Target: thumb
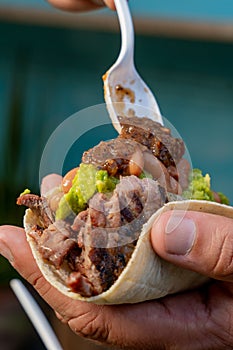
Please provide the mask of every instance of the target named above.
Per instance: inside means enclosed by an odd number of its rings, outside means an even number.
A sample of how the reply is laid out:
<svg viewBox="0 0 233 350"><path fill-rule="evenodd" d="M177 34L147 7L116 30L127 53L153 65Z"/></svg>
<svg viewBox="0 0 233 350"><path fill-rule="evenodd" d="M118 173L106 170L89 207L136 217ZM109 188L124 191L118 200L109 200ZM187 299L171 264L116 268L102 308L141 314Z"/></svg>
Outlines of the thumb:
<svg viewBox="0 0 233 350"><path fill-rule="evenodd" d="M151 239L152 245L156 253L166 260L180 266L197 272L213 278L228 281L233 281L233 219L228 218L221 216L207 213L188 211L170 211L163 214L155 221L151 233Z"/></svg>

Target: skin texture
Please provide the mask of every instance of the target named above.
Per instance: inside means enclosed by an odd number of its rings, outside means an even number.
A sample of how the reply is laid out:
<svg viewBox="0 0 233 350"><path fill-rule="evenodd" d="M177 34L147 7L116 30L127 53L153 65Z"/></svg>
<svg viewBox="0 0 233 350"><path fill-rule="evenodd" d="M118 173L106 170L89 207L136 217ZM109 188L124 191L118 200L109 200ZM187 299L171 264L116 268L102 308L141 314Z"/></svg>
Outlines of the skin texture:
<svg viewBox="0 0 233 350"><path fill-rule="evenodd" d="M108 6L110 9L115 10L114 0L48 0L49 3L55 7L61 9L61 10L72 11L87 11L97 9L103 6Z"/></svg>
<svg viewBox="0 0 233 350"><path fill-rule="evenodd" d="M151 301L133 305L107 306L99 306L72 300L56 291L42 276L33 258L23 229L11 226L0 226L0 253L9 260L12 265L38 292L51 307L61 321L67 323L75 333L88 338L96 342L121 349L154 350L217 350L233 348L233 229L233 220L215 215L192 212L176 214L180 216L179 224L171 224L170 218L172 213L166 212L154 224L151 234L151 239L154 250L165 259L179 265L204 274L213 278L207 285L195 290L166 297L156 301ZM102 7L87 0L48 0L52 5L58 8L69 11L86 11ZM60 182L61 178L56 175L47 177L42 184L42 194ZM113 0L104 0L105 5L114 10Z"/></svg>
<svg viewBox="0 0 233 350"><path fill-rule="evenodd" d="M12 265L38 292L54 310L61 321L67 323L75 333L103 344L121 349L154 350L217 350L233 348L233 258L233 220L215 215L192 212L178 212L176 218L176 225L170 221L171 213L167 212L160 217L154 224L151 234L152 244L156 252L166 259L181 266L195 270L213 278L207 285L195 290L166 297L156 301L152 301L131 305L109 306L99 306L72 300L56 291L42 276L33 258L23 229L11 226L0 226L0 253L8 259ZM41 192L47 191L62 180L59 176L50 175L43 180ZM183 249L177 248L178 255L175 253L176 245L171 247L171 240L178 239ZM183 219L177 224L178 216Z"/></svg>

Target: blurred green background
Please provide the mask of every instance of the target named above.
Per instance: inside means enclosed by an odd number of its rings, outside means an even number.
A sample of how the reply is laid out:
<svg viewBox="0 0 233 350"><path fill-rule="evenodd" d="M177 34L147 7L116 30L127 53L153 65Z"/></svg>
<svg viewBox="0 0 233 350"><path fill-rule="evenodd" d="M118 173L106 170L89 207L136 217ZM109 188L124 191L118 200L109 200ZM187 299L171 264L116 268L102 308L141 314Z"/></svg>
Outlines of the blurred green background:
<svg viewBox="0 0 233 350"><path fill-rule="evenodd" d="M68 16L52 9L43 0L25 1L0 1L0 195L0 224L11 224L22 225L23 208L18 208L15 203L17 197L27 186L34 192L39 192L39 164L46 141L57 126L72 114L84 108L103 102L103 86L101 77L117 58L120 45L120 36L116 29L114 14L106 10L98 14ZM233 187L231 183L233 176L233 29L229 24L233 9L223 2L218 2L222 10L209 11L209 1L190 3L189 12L184 12L180 0L178 7L164 7L164 3L159 1L145 3L145 10L143 14L139 0L130 3L135 16L136 36L135 60L138 71L156 95L163 114L176 128L186 142L194 167L198 167L211 174L214 189L224 192L233 203ZM12 277L17 275L4 259L0 258L0 282L3 287ZM83 151L90 145L83 143ZM93 25L88 29L93 17ZM194 18L189 17L193 10ZM158 7L158 19L155 3ZM165 30L168 23L169 31ZM154 19L155 27L151 24Z"/></svg>
<svg viewBox="0 0 233 350"><path fill-rule="evenodd" d="M1 192L0 213L0 223L21 224L22 209L15 206L15 198L25 187L29 187L34 191L38 191L38 172L41 155L46 142L50 135L61 122L72 114L86 107L103 102L102 75L116 59L120 43L119 33L40 26L31 26L23 24L1 22L0 27L0 114L1 121L0 138L1 157L0 162L0 188ZM233 169L232 148L233 112L233 43L213 42L141 35L136 36L136 64L140 73L156 95L163 114L177 129L187 144L194 166L200 167L211 174L214 188L227 194L233 201L233 188L231 184Z"/></svg>

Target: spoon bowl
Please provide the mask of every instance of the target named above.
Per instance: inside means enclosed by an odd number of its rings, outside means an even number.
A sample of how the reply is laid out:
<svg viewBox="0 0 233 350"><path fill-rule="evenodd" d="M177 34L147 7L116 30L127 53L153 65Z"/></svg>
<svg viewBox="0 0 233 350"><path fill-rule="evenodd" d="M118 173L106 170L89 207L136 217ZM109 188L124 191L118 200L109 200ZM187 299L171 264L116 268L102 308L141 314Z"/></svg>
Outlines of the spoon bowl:
<svg viewBox="0 0 233 350"><path fill-rule="evenodd" d="M122 41L120 53L118 58L111 68L107 71L103 77L104 87L104 94L105 100L110 117L116 130L120 133L121 127L118 119L118 115L130 117L132 116L143 117L147 117L162 124L163 126L163 121L158 104L153 94L137 72L134 63L134 30L133 23L127 0L115 0L115 5L117 12L121 30L121 37ZM145 116L145 108L147 112Z"/></svg>

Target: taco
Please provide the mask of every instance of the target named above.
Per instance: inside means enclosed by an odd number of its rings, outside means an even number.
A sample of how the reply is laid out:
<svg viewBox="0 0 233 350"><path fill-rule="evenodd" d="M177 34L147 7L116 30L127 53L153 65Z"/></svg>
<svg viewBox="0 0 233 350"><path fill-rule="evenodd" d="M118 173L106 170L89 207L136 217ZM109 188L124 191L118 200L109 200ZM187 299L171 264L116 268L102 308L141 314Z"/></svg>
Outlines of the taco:
<svg viewBox="0 0 233 350"><path fill-rule="evenodd" d="M122 127L120 135L115 139L101 143L84 153L80 166L65 176L60 187L55 188L43 197L26 192L18 197L17 204L28 206L24 220L24 224L29 244L39 267L47 280L60 291L71 298L101 304L134 303L157 298L173 293L196 287L206 282L207 278L194 272L177 267L163 260L155 254L150 242L150 232L153 222L162 212L171 209L198 210L233 217L232 207L225 205L226 197L211 190L208 176L203 176L199 170L194 173L194 181L190 181L190 165L184 157L185 148L182 140L172 136L170 130L147 118L121 117L120 122ZM196 199L184 199L183 196ZM212 204L210 200L219 201ZM193 186L196 180L195 192Z"/></svg>

